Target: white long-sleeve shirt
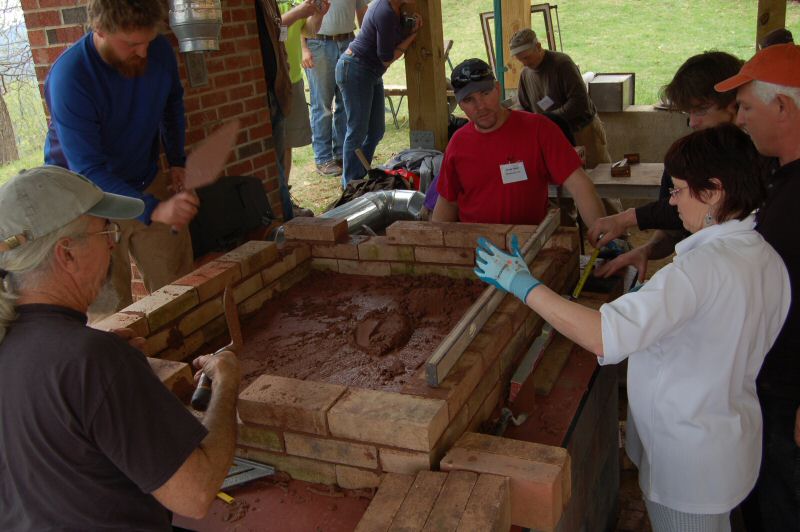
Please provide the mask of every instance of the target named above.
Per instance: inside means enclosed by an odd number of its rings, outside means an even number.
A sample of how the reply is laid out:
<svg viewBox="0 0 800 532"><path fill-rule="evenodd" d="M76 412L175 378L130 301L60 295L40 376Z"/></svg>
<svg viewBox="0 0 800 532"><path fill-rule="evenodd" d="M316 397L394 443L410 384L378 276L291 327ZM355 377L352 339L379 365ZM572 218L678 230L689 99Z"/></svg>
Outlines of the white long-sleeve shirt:
<svg viewBox="0 0 800 532"><path fill-rule="evenodd" d="M655 274L638 292L631 293L601 307L604 356L598 362L611 365L629 357L627 385L630 411L626 443L629 456L639 466L639 478L644 497L680 512L710 514L727 512L743 500L755 483L760 464L762 420L754 382L768 349L775 340L788 313L790 294L789 274L779 256L754 229L753 215L742 221L734 220L704 228L678 244L674 261Z"/></svg>

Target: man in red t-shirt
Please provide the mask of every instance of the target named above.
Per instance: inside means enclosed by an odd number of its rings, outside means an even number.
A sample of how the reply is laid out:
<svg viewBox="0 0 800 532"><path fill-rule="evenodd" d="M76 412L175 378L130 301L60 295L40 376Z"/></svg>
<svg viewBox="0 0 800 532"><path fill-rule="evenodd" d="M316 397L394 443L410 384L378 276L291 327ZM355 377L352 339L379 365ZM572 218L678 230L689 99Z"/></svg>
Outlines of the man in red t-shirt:
<svg viewBox="0 0 800 532"><path fill-rule="evenodd" d="M455 133L446 150L437 188L439 195L431 221L456 221L482 223L539 224L547 213L548 184L563 185L575 199L580 214L587 225L591 226L597 218L604 216L604 209L592 182L582 168L580 159L559 128L550 120L540 115L506 109L500 105L500 90L489 66L481 59L468 59L454 68L451 80L459 105L471 122Z"/></svg>

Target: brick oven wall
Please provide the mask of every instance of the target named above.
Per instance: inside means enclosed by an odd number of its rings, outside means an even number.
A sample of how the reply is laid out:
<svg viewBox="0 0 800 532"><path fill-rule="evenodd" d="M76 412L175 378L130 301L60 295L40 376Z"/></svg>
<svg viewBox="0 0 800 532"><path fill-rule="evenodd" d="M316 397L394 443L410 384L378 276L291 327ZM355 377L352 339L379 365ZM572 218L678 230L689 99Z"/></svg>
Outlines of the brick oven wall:
<svg viewBox="0 0 800 532"><path fill-rule="evenodd" d="M185 93L184 98L186 117L186 144L187 152L225 121L238 117L242 126L233 155L225 168L225 175L253 175L261 179L274 213L281 217L282 211L278 188L278 177L267 98L267 87L262 63L254 3L241 0L222 0L223 22L219 51L205 53L208 72L208 85L196 88L190 88L183 55L178 53L177 40L165 21L164 32L175 49ZM21 0L41 94L44 82L52 64L65 49L87 32L86 0Z"/></svg>

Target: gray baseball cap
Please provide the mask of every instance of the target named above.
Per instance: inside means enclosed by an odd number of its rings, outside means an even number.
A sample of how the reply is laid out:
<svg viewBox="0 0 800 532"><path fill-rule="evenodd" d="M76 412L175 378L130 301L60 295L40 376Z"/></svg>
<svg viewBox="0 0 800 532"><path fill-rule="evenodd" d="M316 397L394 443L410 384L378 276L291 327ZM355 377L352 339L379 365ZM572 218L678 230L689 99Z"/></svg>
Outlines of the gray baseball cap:
<svg viewBox="0 0 800 532"><path fill-rule="evenodd" d="M144 202L140 199L104 192L85 177L58 166L46 165L20 172L0 188L0 252L11 250L25 243L56 231L84 214L111 219L134 219L144 211Z"/></svg>
<svg viewBox="0 0 800 532"><path fill-rule="evenodd" d="M510 54L516 55L525 51L535 49L536 45L538 41L535 32L529 28L524 28L514 33L509 42Z"/></svg>

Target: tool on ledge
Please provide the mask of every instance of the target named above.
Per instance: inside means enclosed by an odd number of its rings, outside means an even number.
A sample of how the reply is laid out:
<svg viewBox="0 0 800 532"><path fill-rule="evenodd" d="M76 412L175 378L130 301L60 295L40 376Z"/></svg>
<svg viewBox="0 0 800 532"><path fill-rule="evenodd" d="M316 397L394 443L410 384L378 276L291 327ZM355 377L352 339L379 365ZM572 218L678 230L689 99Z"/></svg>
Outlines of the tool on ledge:
<svg viewBox="0 0 800 532"><path fill-rule="evenodd" d="M218 180L224 168L227 159L233 147L240 128L240 123L238 119L234 119L216 130L203 141L200 145L193 149L186 159L185 174L184 182L180 191L197 189L211 184ZM173 234L177 233L177 228L170 229Z"/></svg>
<svg viewBox="0 0 800 532"><path fill-rule="evenodd" d="M229 333L231 339L229 344L215 352L214 355L226 350L230 350L235 352L240 351L243 345L243 338L236 304L234 300L232 287L229 284L225 289L223 296L223 300L224 312ZM212 391L211 384L211 379L203 373L200 378L197 388L193 394L191 400L191 406L198 411L205 411L208 406L211 396Z"/></svg>

